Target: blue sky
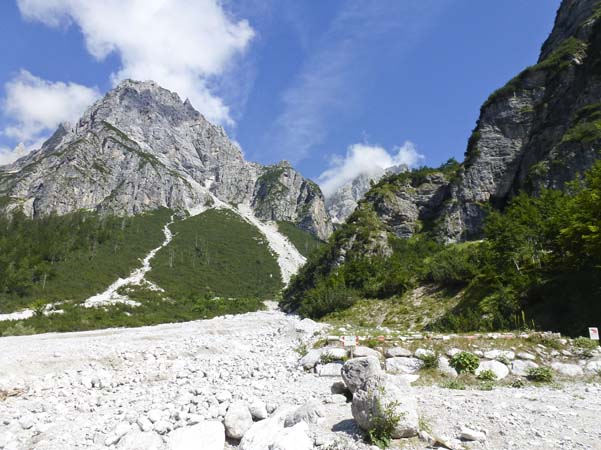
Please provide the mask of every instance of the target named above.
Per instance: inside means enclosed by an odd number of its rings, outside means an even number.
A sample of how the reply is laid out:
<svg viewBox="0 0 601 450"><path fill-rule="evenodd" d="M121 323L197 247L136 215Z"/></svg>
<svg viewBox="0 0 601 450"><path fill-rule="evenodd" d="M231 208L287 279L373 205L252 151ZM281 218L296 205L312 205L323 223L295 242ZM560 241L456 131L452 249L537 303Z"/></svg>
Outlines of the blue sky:
<svg viewBox="0 0 601 450"><path fill-rule="evenodd" d="M32 148L50 133L56 122L78 116L80 110L124 77L153 79L191 99L194 105L212 120L223 124L231 137L240 143L248 159L268 164L287 158L307 176L316 179L329 168L329 173L362 170L366 160L386 165L398 162L437 165L452 157L461 160L481 105L488 95L525 67L536 62L541 44L550 32L560 0L505 0L501 2L469 0L228 0L107 0L103 3L78 0L6 0L0 3L0 98L0 155L6 157L20 140Z"/></svg>

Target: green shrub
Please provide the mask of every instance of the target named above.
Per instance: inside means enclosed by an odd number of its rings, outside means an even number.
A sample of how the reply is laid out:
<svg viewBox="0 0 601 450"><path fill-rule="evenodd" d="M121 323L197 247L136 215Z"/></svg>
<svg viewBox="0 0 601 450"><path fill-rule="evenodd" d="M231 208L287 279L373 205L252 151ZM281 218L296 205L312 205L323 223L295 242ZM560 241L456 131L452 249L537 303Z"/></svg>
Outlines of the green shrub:
<svg viewBox="0 0 601 450"><path fill-rule="evenodd" d="M573 343L574 347L583 350L587 351L585 350L591 351L596 349L599 348L599 342L595 340L584 337L579 337L575 339L574 339Z"/></svg>
<svg viewBox="0 0 601 450"><path fill-rule="evenodd" d="M17 322L17 323L5 329L1 336L19 336L32 335L37 333L36 329L30 326L26 326L21 322Z"/></svg>
<svg viewBox="0 0 601 450"><path fill-rule="evenodd" d="M518 378L511 382L511 387L516 388L523 388L525 385L524 379Z"/></svg>
<svg viewBox="0 0 601 450"><path fill-rule="evenodd" d="M438 354L435 353L431 354L428 353L423 355L418 358L423 362L421 369L421 370L436 369L438 368L439 364L439 358Z"/></svg>
<svg viewBox="0 0 601 450"><path fill-rule="evenodd" d="M466 390L466 385L461 382L455 379L443 383L442 387L447 389L458 390Z"/></svg>
<svg viewBox="0 0 601 450"><path fill-rule="evenodd" d="M481 371L477 376L478 379L484 381L493 381L497 379L497 377L493 370L486 369L486 370Z"/></svg>
<svg viewBox="0 0 601 450"><path fill-rule="evenodd" d="M454 355L451 358L449 362L450 366L454 368L458 373L474 373L479 366L480 361L477 355L469 352L461 352Z"/></svg>
<svg viewBox="0 0 601 450"><path fill-rule="evenodd" d="M532 368L528 369L527 374L527 378L532 381L539 382L551 382L553 379L553 373L551 369L547 367L540 367L536 368Z"/></svg>
<svg viewBox="0 0 601 450"><path fill-rule="evenodd" d="M389 447L392 439L392 435L395 428L398 424L403 415L396 412L396 408L399 406L399 402L392 402L386 405L382 405L378 399L377 406L377 412L371 418L371 428L367 431L369 441L380 448L384 449Z"/></svg>
<svg viewBox="0 0 601 450"><path fill-rule="evenodd" d="M349 357L337 357L327 352L321 354L320 359L320 363L323 364L327 364L335 362L343 362L349 359L347 358Z"/></svg>

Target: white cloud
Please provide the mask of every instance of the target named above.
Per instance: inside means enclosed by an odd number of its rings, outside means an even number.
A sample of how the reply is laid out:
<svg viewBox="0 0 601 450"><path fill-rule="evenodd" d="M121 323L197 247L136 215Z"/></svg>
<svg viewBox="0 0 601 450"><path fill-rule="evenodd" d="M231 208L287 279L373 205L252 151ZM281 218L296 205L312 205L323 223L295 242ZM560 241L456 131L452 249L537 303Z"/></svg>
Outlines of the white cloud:
<svg viewBox="0 0 601 450"><path fill-rule="evenodd" d="M376 176L381 174L382 170L399 165L405 165L409 167L415 167L423 157L417 151L413 143L406 141L403 145L394 149L394 153L392 154L382 147L365 144L356 144L349 146L345 157L335 156L331 161L330 167L321 174L318 179L322 190L325 196L328 197L334 193L337 189L361 175Z"/></svg>
<svg viewBox="0 0 601 450"><path fill-rule="evenodd" d="M19 142L23 142L25 146L30 148L38 143L56 128L59 123L66 121L73 122L79 119L83 112L100 94L97 90L73 83L49 82L33 75L27 71L23 70L5 85L5 96L2 106L3 113L9 118L10 124L4 128L3 134Z"/></svg>
<svg viewBox="0 0 601 450"><path fill-rule="evenodd" d="M41 22L53 27L66 26L73 22L79 26L84 36L88 51L99 61L114 52L120 56L122 67L111 75L114 83L126 78L142 80L152 79L168 89L176 91L183 97L188 97L196 108L212 121L224 124L232 124L229 109L222 99L211 91L216 77L228 69L235 55L244 51L254 35L254 31L246 20L236 21L226 13L220 0L104 0L100 1L82 0L18 0L19 9L25 18Z"/></svg>
<svg viewBox="0 0 601 450"><path fill-rule="evenodd" d="M266 138L269 147L276 149L282 156L294 163L304 159L314 149L325 141L334 124L339 123L354 114L362 103L365 108L369 108L368 87L378 75L378 71L386 70L391 52L399 59L433 21L436 14L447 2L440 0L422 0L415 2L372 0L347 0L322 37L315 40L306 62L283 95L283 110L275 121Z"/></svg>

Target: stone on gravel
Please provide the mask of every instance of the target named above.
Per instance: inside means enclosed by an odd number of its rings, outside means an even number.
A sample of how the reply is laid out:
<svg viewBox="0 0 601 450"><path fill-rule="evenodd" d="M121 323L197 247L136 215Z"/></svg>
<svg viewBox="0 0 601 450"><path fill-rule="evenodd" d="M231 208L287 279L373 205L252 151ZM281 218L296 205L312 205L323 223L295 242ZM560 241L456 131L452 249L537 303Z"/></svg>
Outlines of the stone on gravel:
<svg viewBox="0 0 601 450"><path fill-rule="evenodd" d="M204 421L195 425L187 427L180 428L170 433L167 440L169 446L169 450L223 450L225 443L225 430L223 424L218 421Z"/></svg>
<svg viewBox="0 0 601 450"><path fill-rule="evenodd" d="M268 450L313 450L313 440L308 437L309 428L305 422L300 422L293 426L280 431L270 445Z"/></svg>
<svg viewBox="0 0 601 450"><path fill-rule="evenodd" d="M238 450L270 450L270 445L274 442L278 435L284 428L284 423L287 416L296 409L290 406L279 407L270 418L254 423L241 440L239 445Z"/></svg>
<svg viewBox="0 0 601 450"><path fill-rule="evenodd" d="M409 357L413 356L411 351L401 347L391 347L387 349L386 348L385 354L386 358L405 357Z"/></svg>
<svg viewBox="0 0 601 450"><path fill-rule="evenodd" d="M570 377L581 376L583 375L583 368L575 364L564 363L558 362L554 362L551 364L551 368L559 373L559 374Z"/></svg>
<svg viewBox="0 0 601 450"><path fill-rule="evenodd" d="M366 431L373 428L375 418L382 418L384 408L393 407L394 413L401 418L392 431L392 437L396 439L416 436L418 432L418 425L417 402L411 387L401 388L390 381L386 378L373 378L366 383L363 389L357 391L354 395L351 409L353 416L359 427Z"/></svg>
<svg viewBox="0 0 601 450"><path fill-rule="evenodd" d="M331 386L330 390L332 394L339 394L346 395L349 391L346 385L343 381L335 381Z"/></svg>
<svg viewBox="0 0 601 450"><path fill-rule="evenodd" d="M35 416L31 414L26 414L19 419L19 423L22 428L22 429L26 430L30 429L34 426L35 422Z"/></svg>
<svg viewBox="0 0 601 450"><path fill-rule="evenodd" d="M601 372L601 360L590 360L586 365L586 370L589 372L596 373Z"/></svg>
<svg viewBox="0 0 601 450"><path fill-rule="evenodd" d="M322 349L311 349L299 360L298 364L306 370L310 370L314 368L321 359Z"/></svg>
<svg viewBox="0 0 601 450"><path fill-rule="evenodd" d="M382 355L380 352L369 347L363 346L358 346L354 348L353 352L353 356L357 358L360 357L366 357L370 356L378 358L378 359L382 357Z"/></svg>
<svg viewBox="0 0 601 450"><path fill-rule="evenodd" d="M348 355L347 350L343 348L339 347L327 347L322 349L322 356L326 356L335 359L341 360L345 359Z"/></svg>
<svg viewBox="0 0 601 450"><path fill-rule="evenodd" d="M419 348L415 351L414 356L420 358L436 355L434 351L427 349Z"/></svg>
<svg viewBox="0 0 601 450"><path fill-rule="evenodd" d="M361 357L348 360L343 366L341 375L344 382L352 394L363 387L367 380L381 374L382 372L379 359L370 355L369 357Z"/></svg>
<svg viewBox="0 0 601 450"><path fill-rule="evenodd" d="M509 373L509 368L504 364L498 361L482 361L479 366L475 372L478 376L482 371L487 370L491 370L495 375L498 380L505 378Z"/></svg>
<svg viewBox="0 0 601 450"><path fill-rule="evenodd" d="M225 432L228 437L232 439L238 440L242 438L247 430L253 425L253 419L248 407L244 402L236 401L231 404L228 409L224 419Z"/></svg>
<svg viewBox="0 0 601 450"><path fill-rule="evenodd" d="M499 350L495 349L488 351L484 352L484 357L487 359L495 360L500 358L505 359L511 360L515 359L515 354L513 351L505 350Z"/></svg>
<svg viewBox="0 0 601 450"><path fill-rule="evenodd" d="M120 439L116 449L123 450L164 450L166 448L160 436L153 432L145 432L137 430L129 432Z"/></svg>
<svg viewBox="0 0 601 450"><path fill-rule="evenodd" d="M308 424L316 424L321 419L325 417L326 413L322 404L313 400L306 403L287 415L284 422L284 427L291 427L301 422L304 422Z"/></svg>
<svg viewBox="0 0 601 450"><path fill-rule="evenodd" d="M401 373L412 374L420 370L423 365L423 361L418 358L408 357L391 357L386 360L386 371L392 373Z"/></svg>
<svg viewBox="0 0 601 450"><path fill-rule="evenodd" d="M538 368L539 366L535 362L528 360L514 360L511 365L511 373L515 375L522 376L526 376L529 370L533 368Z"/></svg>
<svg viewBox="0 0 601 450"><path fill-rule="evenodd" d="M321 365L317 365L316 370L318 375L322 377L337 377L341 375L341 371L344 364L337 362L333 362L335 363L330 363Z"/></svg>
<svg viewBox="0 0 601 450"><path fill-rule="evenodd" d="M486 435L482 432L471 429L467 427L463 427L461 430L460 434L460 438L461 440L470 441L475 441L482 442L486 441Z"/></svg>
<svg viewBox="0 0 601 450"><path fill-rule="evenodd" d="M457 377L458 375L457 371L452 367L450 366L448 358L444 356L440 356L438 360L438 370L442 373L453 378Z"/></svg>
<svg viewBox="0 0 601 450"><path fill-rule="evenodd" d="M264 402L260 400L255 400L249 405L249 410L254 420L263 420L268 417L268 413Z"/></svg>
<svg viewBox="0 0 601 450"><path fill-rule="evenodd" d="M526 352L518 352L516 356L520 359L533 361L536 360L536 356L530 353Z"/></svg>

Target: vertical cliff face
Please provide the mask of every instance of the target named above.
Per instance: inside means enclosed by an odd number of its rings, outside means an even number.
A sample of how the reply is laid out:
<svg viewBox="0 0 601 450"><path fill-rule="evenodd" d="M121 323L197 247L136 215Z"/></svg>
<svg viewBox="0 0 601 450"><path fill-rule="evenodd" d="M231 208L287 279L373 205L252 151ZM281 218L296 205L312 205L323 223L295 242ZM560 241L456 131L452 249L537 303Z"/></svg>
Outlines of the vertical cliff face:
<svg viewBox="0 0 601 450"><path fill-rule="evenodd" d="M258 218L291 221L324 239L332 232L321 190L285 163L280 177L286 192L269 189L266 185L271 168L245 161L240 148L229 139L222 128L212 125L186 101L152 82L139 82L126 80L89 109L74 127L64 123L39 150L0 170L0 194L9 209L19 205L31 218L53 212L62 214L79 209L90 209L120 214L132 214L164 206L176 210L193 210L211 205L212 195L227 203L252 205Z"/></svg>
<svg viewBox="0 0 601 450"><path fill-rule="evenodd" d="M452 186L452 199L444 210L441 233L447 240L459 240L477 237L481 231L486 203L501 208L513 195L522 190L535 192L544 187L559 188L587 169L598 159L601 140L601 67L600 63L601 51L601 2L597 0L565 0L558 13L554 30L543 47L538 63L526 69L493 94L482 107L477 125L469 141L463 173Z"/></svg>

